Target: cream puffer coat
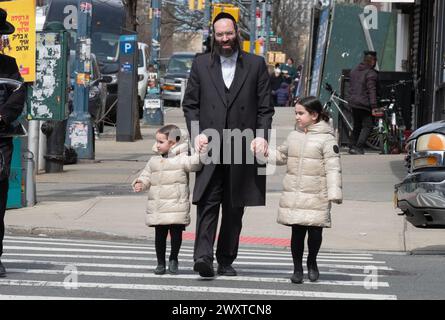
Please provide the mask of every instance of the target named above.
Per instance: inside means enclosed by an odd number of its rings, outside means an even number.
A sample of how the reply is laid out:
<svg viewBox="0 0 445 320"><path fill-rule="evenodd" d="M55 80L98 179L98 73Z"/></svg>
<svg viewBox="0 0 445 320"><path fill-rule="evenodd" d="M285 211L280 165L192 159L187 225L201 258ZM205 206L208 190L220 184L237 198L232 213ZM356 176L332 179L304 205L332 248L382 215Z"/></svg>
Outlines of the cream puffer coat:
<svg viewBox="0 0 445 320"><path fill-rule="evenodd" d="M270 164L283 165L287 164L287 172L283 181L283 192L280 199L277 222L284 225L296 225L327 227L331 227L331 219L330 215L331 201L342 202L342 182L339 149L335 140L332 127L326 121L321 121L308 127L306 132L296 130L291 132L284 143L275 150L271 150L268 160Z"/></svg>
<svg viewBox="0 0 445 320"><path fill-rule="evenodd" d="M146 209L146 224L149 226L179 224L184 225L190 225L189 172L199 171L202 167L198 153L188 157L188 138L186 138L187 133L182 130L182 136L180 141L171 148L167 157L164 157L160 155L152 157L148 162L139 177L132 182L133 187L138 182L143 183L143 190L148 190L148 199ZM157 152L156 143L153 147L153 151Z"/></svg>

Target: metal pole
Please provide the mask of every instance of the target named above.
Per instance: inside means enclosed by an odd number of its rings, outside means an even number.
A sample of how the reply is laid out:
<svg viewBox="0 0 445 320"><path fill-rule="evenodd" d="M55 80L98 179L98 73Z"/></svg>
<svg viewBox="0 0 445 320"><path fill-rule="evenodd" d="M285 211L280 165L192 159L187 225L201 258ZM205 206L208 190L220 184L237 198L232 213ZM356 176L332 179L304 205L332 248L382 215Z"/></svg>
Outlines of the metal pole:
<svg viewBox="0 0 445 320"><path fill-rule="evenodd" d="M270 47L270 40L271 20L271 13L272 5L270 1L267 1L265 5L266 5L266 15L265 28L266 36L265 43L264 56L267 60L267 52L269 51Z"/></svg>
<svg viewBox="0 0 445 320"><path fill-rule="evenodd" d="M33 158L35 162L35 168L38 168L39 151L40 129L40 121L38 120L31 120L29 121L28 134L28 146L29 152L30 152L34 155Z"/></svg>
<svg viewBox="0 0 445 320"><path fill-rule="evenodd" d="M255 0L251 0L250 15L250 53L255 53L255 49L256 31L256 9L257 1Z"/></svg>
<svg viewBox="0 0 445 320"><path fill-rule="evenodd" d="M26 206L29 207L34 206L36 202L36 186L35 184L36 168L38 168L39 148L40 124L40 120L30 120L28 130L29 133L28 138L28 156L24 156L26 160L26 186L25 191Z"/></svg>
<svg viewBox="0 0 445 320"><path fill-rule="evenodd" d="M156 68L158 75L157 79L159 79L159 70L160 48L160 39L161 5L161 0L152 0L152 8L153 12L152 19L151 34L152 32L151 51L151 58L153 66Z"/></svg>
<svg viewBox="0 0 445 320"><path fill-rule="evenodd" d="M79 159L95 159L94 148L94 134L91 116L88 112L88 103L91 67L91 31L92 5L92 0L78 0L78 22L76 48L76 79L74 87L74 105L73 112L69 115L67 129L67 143L73 147L76 151Z"/></svg>
<svg viewBox="0 0 445 320"><path fill-rule="evenodd" d="M158 81L156 82L157 88L157 93L150 94L150 99L157 100L157 107L155 108L146 109L144 116L147 124L154 125L164 125L164 117L163 102L160 95L160 85L159 81L160 77L160 52L161 14L162 0L152 0L152 25L151 56L151 60L153 65L156 69L157 77Z"/></svg>
<svg viewBox="0 0 445 320"><path fill-rule="evenodd" d="M211 11L212 5L211 0L205 0L204 17L203 33L203 37L207 37L209 36L211 21Z"/></svg>
<svg viewBox="0 0 445 320"><path fill-rule="evenodd" d="M38 174L40 170L45 170L45 169L46 163L45 165L46 160L43 155L46 155L47 149L47 139L45 134L39 134L39 146L38 159L37 161L38 165L36 168L36 174ZM41 132L41 129L42 125L45 121L40 120L39 123L39 132Z"/></svg>

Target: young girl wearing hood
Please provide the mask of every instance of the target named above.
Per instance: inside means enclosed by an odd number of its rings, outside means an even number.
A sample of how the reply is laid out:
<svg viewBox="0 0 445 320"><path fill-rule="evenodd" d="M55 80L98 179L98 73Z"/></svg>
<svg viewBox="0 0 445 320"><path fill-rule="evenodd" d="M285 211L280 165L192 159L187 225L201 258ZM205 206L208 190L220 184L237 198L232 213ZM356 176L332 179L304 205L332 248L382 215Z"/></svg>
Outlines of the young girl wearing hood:
<svg viewBox="0 0 445 320"><path fill-rule="evenodd" d="M189 173L201 170L200 154L188 155L188 136L186 132L180 129L175 125L165 125L156 132L156 142L152 150L159 154L150 159L138 178L133 181L132 185L134 192L148 191L148 198L146 212L146 224L150 227L155 227L155 245L158 265L154 271L155 274L160 275L166 273L166 240L169 231L171 239L171 247L168 270L172 274L176 274L178 270L178 256L182 241L182 233L190 222L189 179Z"/></svg>

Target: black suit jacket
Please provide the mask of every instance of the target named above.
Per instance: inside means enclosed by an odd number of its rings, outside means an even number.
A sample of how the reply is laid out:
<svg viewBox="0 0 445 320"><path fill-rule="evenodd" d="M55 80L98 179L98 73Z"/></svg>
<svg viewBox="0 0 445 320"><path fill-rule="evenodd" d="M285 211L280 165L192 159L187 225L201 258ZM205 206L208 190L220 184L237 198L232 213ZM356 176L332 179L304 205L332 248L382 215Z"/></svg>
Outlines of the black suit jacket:
<svg viewBox="0 0 445 320"><path fill-rule="evenodd" d="M18 118L18 116L22 113L26 97L26 89L24 85L17 90L13 92L11 89L7 88L8 94L8 99L4 103L0 105L0 114L6 124L9 124ZM0 78L7 78L15 80L21 80L21 77L15 59L11 57L4 55L0 54Z"/></svg>
<svg viewBox="0 0 445 320"><path fill-rule="evenodd" d="M212 58L211 53L199 55L194 60L183 102L183 108L192 143L197 134L204 132L208 136L213 132L223 138L223 129L238 129L246 134L246 138L241 148L232 146L232 158L235 151L242 155L241 164L231 164L231 184L230 189L234 207L265 205L265 175L258 174L259 165L252 161L254 157L250 150L250 142L256 136L256 129L262 129L266 132L258 135L267 138L271 127L274 110L270 92L270 79L264 59L259 56L240 51L237 61L235 75L228 94L226 92L222 74L219 55ZM193 203L198 203L202 196L211 178L215 168L215 163L205 165L201 171L197 173L193 198ZM196 131L192 128L192 121L196 121L200 124ZM226 157L230 149L223 149ZM223 146L228 142L221 139ZM211 150L218 152L217 147ZM253 132L253 136L246 133ZM215 146L208 144L211 148ZM211 134L212 139L216 138ZM211 144L215 141L211 140Z"/></svg>

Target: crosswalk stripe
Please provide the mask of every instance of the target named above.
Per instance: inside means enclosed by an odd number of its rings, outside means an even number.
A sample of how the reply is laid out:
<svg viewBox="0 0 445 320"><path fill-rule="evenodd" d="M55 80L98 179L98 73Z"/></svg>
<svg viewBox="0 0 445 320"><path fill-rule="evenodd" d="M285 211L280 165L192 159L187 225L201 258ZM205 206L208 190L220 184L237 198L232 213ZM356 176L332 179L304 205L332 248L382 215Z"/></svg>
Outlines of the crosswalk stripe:
<svg viewBox="0 0 445 320"><path fill-rule="evenodd" d="M41 257L64 258L89 259L119 260L124 260L147 261L157 261L157 258L143 257L125 256L103 255L92 255L70 254L58 254L36 253L25 253L19 252L15 253L11 251L9 251L4 255L9 257L13 256L28 257ZM193 262L193 259L184 259L185 254L181 254L180 262ZM334 262L348 262L343 260L329 260L317 259L317 261ZM278 260L292 261L290 257L287 258L277 259ZM242 260L238 259L235 263L235 264ZM368 261L368 264L370 264L374 261ZM308 259L304 258L303 261L304 262Z"/></svg>
<svg viewBox="0 0 445 320"><path fill-rule="evenodd" d="M100 283L79 282L75 284L77 288L119 289L122 290L142 290L165 291L187 292L204 293L213 293L236 294L247 295L301 297L312 298L350 299L390 300L395 300L398 298L394 295L376 294L348 293L307 291L264 289L238 288L222 287L188 286L158 285L136 284ZM6 280L0 279L1 286L18 286L41 287L64 287L68 284L62 282L54 281L22 280Z"/></svg>
<svg viewBox="0 0 445 320"><path fill-rule="evenodd" d="M8 241L18 239L29 240L29 243L54 243L67 245L72 246L76 246L76 244L81 246L85 246L115 248L127 248L143 250L146 249L154 249L154 246L150 245L141 244L137 246L128 242L127 245L116 245L114 242L100 241L101 242L93 241L69 239L47 239L43 238L21 237L17 237L5 236L5 243L8 243ZM320 252L319 255L332 256L354 257L354 259L358 259L359 257L370 258L372 259L373 254L365 253L347 253L349 252L342 253ZM280 255L283 254L287 254L291 251L279 253L275 250L255 249L247 249L240 247L238 253L247 253L251 252L254 254L268 254L268 253ZM181 250L193 251L193 246L182 245Z"/></svg>
<svg viewBox="0 0 445 320"><path fill-rule="evenodd" d="M76 271L75 274L79 276L90 276L113 277L142 278L154 278L159 279L161 278L178 279L194 280L200 277L197 275L180 275L182 274L173 275L165 274L161 276L150 273L135 273L113 272L83 271ZM232 277L217 277L213 280L222 281L242 281L251 282L274 283L288 283L291 281L287 278L265 277L257 277L236 276ZM320 280L316 282L308 282L312 285L328 285L351 286L360 286L364 287L364 281ZM67 274L67 272L63 270L53 270L31 269L25 269L13 268L7 271L12 272L31 274L49 274L53 275L60 274ZM383 282L373 281L373 286L378 287L389 287L388 282Z"/></svg>
<svg viewBox="0 0 445 320"><path fill-rule="evenodd" d="M0 294L0 300L118 300L116 299L95 298L74 297L53 296L33 296L27 295L29 296L21 295L4 295Z"/></svg>
<svg viewBox="0 0 445 320"><path fill-rule="evenodd" d="M57 251L70 252L100 253L129 254L152 255L157 253L150 251L141 252L137 251L111 250L88 249L66 248L40 247L32 247L10 246L6 245L3 250L15 250L38 251L42 251L57 252ZM364 263L368 264L372 262L374 264L383 264L387 263L383 261L365 260L366 261L358 260L351 260L328 258L318 257L316 261L332 262L339 261L337 262L352 263ZM241 259L260 260L287 260L291 257L289 255L281 257L265 257L245 256L242 254L237 257ZM182 253L181 256L185 256L192 257L193 254Z"/></svg>
<svg viewBox="0 0 445 320"><path fill-rule="evenodd" d="M253 273L258 274L256 273L271 274L285 274L289 275L293 273L293 269L283 270L279 270L279 271L268 269L262 269L252 268L246 269L240 268L236 268L237 271L241 273ZM350 273L346 272L330 271L322 270L321 273L323 274L332 275L336 275L354 277L369 277L369 274L365 273ZM379 274L378 277L380 278L384 277L388 276L384 275Z"/></svg>
<svg viewBox="0 0 445 320"><path fill-rule="evenodd" d="M116 268L120 268L143 269L148 267L143 265L115 264L96 264L90 263L68 262L38 260L11 259L7 259L2 259L3 262L14 263L50 263L56 265L71 265L82 266L99 267ZM325 267L339 269L350 269L367 270L371 267L376 270L395 270L391 268L386 266L378 266L370 265L366 266L358 265L327 264L322 264L318 263L318 267ZM286 263L268 262L267 265L270 266L292 266L293 268L293 263ZM234 265L265 265L258 262L259 263L251 262L237 261Z"/></svg>
<svg viewBox="0 0 445 320"><path fill-rule="evenodd" d="M77 258L84 259L89 258L96 259L125 260L129 260L125 257L105 256L96 256L74 255L62 255L40 254L17 254L17 256L23 257L36 256L41 258L46 257L57 258ZM287 274L293 273L289 270L281 270L277 269L273 270L269 269L257 269L253 268L247 269L243 269L237 268L238 272L249 273L267 273L278 274L282 273ZM366 277L369 275L365 273L360 274L341 272L329 271L323 270L323 274L341 275L348 276L353 276ZM156 260L155 258L151 258L133 257L132 260L139 261L155 262ZM71 264L76 264L76 262L66 262L66 265ZM384 277L387 275L379 275L379 277ZM188 261L180 260L181 263ZM190 264L190 270L193 268ZM189 262L193 262L189 259L188 262Z"/></svg>

